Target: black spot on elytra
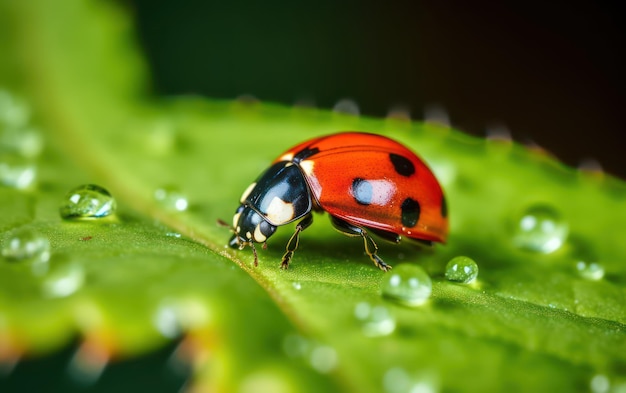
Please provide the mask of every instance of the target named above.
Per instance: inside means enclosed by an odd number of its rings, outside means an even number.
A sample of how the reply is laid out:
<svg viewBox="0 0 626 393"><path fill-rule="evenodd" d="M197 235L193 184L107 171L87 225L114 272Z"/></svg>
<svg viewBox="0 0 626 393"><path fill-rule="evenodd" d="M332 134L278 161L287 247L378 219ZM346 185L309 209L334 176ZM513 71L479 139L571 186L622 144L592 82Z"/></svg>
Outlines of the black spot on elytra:
<svg viewBox="0 0 626 393"><path fill-rule="evenodd" d="M401 216L402 224L406 227L414 227L417 223L419 219L421 210L419 203L411 198L406 198L403 202L401 206Z"/></svg>
<svg viewBox="0 0 626 393"><path fill-rule="evenodd" d="M389 156L392 163L396 172L402 176L409 177L415 173L415 168L412 162L407 158L403 156L391 153L390 152Z"/></svg>
<svg viewBox="0 0 626 393"><path fill-rule="evenodd" d="M371 183L366 180L359 178L354 178L351 189L352 190L352 194L358 204L365 205L371 204L373 197L373 188Z"/></svg>
<svg viewBox="0 0 626 393"><path fill-rule="evenodd" d="M441 206L441 213L442 217L446 218L448 214L447 202L445 196L442 195Z"/></svg>
<svg viewBox="0 0 626 393"><path fill-rule="evenodd" d="M320 152L319 148L309 148L307 147L294 155L293 162L298 163Z"/></svg>

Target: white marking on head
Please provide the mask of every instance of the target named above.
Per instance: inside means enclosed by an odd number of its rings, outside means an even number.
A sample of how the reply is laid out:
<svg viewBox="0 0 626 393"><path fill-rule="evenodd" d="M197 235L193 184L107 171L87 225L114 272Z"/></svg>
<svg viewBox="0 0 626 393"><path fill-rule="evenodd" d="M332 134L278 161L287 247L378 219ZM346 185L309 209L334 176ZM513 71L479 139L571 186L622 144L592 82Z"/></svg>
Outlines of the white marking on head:
<svg viewBox="0 0 626 393"><path fill-rule="evenodd" d="M299 165L300 167L307 176L311 176L313 174L314 166L314 161L310 160L305 160L299 163Z"/></svg>
<svg viewBox="0 0 626 393"><path fill-rule="evenodd" d="M241 232L241 227L239 226L236 227L236 232L239 233Z"/></svg>
<svg viewBox="0 0 626 393"><path fill-rule="evenodd" d="M267 218L272 224L277 225L281 225L293 219L294 215L294 208L292 203L285 202L280 198L276 196L271 200L266 212Z"/></svg>
<svg viewBox="0 0 626 393"><path fill-rule="evenodd" d="M289 153L285 154L278 159L278 161L292 161L294 156L294 154L292 153Z"/></svg>
<svg viewBox="0 0 626 393"><path fill-rule="evenodd" d="M260 224L255 227L254 236L254 240L257 242L261 243L266 241L267 239L267 237L262 233L260 228Z"/></svg>
<svg viewBox="0 0 626 393"><path fill-rule="evenodd" d="M247 231L249 232L246 232L246 238L248 239L252 239L252 235L251 232Z"/></svg>
<svg viewBox="0 0 626 393"><path fill-rule="evenodd" d="M256 185L256 182L253 182L246 188L242 195L240 199L240 203L244 203L246 199L249 195L253 189Z"/></svg>
<svg viewBox="0 0 626 393"><path fill-rule="evenodd" d="M233 217L233 227L239 228L238 225L241 214L242 213L236 213ZM237 229L237 232L239 232L239 229Z"/></svg>

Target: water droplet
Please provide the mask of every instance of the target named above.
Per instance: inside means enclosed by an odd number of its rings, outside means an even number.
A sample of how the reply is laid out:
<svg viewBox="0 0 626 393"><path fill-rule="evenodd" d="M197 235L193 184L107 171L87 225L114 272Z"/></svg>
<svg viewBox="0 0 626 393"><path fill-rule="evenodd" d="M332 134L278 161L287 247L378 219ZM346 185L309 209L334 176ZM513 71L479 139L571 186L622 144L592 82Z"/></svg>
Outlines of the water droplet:
<svg viewBox="0 0 626 393"><path fill-rule="evenodd" d="M14 154L5 154L0 159L0 183L1 185L18 189L23 190L32 188L35 184L37 172L35 164L29 160Z"/></svg>
<svg viewBox="0 0 626 393"><path fill-rule="evenodd" d="M420 305L426 302L432 293L432 281L426 272L420 266L408 264L400 264L394 268L391 272L384 275L382 285L382 295L405 305L414 306Z"/></svg>
<svg viewBox="0 0 626 393"><path fill-rule="evenodd" d="M373 337L389 335L395 330L396 324L395 319L388 308L382 305L377 305L373 306L366 302L360 302L355 306L354 313L355 316L361 323L363 334L369 337Z"/></svg>
<svg viewBox="0 0 626 393"><path fill-rule="evenodd" d="M605 272L604 267L600 264L592 262L578 261L576 264L576 269L579 275L583 278L590 280L601 280L604 276Z"/></svg>
<svg viewBox="0 0 626 393"><path fill-rule="evenodd" d="M525 139L524 144L529 151L534 154L538 156L551 157L552 155L544 148L534 141L530 139Z"/></svg>
<svg viewBox="0 0 626 393"><path fill-rule="evenodd" d="M302 287L300 282L292 282L292 285L294 289L298 290L302 289L300 288Z"/></svg>
<svg viewBox="0 0 626 393"><path fill-rule="evenodd" d="M530 207L518 218L514 234L513 240L516 246L520 248L532 251L544 253L550 253L560 248L567 237L569 229L567 223L562 219L557 211L548 205L538 204Z"/></svg>
<svg viewBox="0 0 626 393"><path fill-rule="evenodd" d="M67 262L63 263L53 263L51 266L49 271L44 278L42 285L44 295L49 297L58 298L70 296L81 288L85 279L85 275L83 267L79 264L75 262Z"/></svg>
<svg viewBox="0 0 626 393"><path fill-rule="evenodd" d="M471 283L477 278L479 270L478 266L474 260L465 256L457 256L450 260L446 266L445 276L448 280L463 283Z"/></svg>
<svg viewBox="0 0 626 393"><path fill-rule="evenodd" d="M502 124L495 124L488 127L486 131L486 139L492 141L497 142L508 143L512 143L512 136L511 132L508 127Z"/></svg>
<svg viewBox="0 0 626 393"><path fill-rule="evenodd" d="M13 261L29 261L34 262L47 263L50 257L50 246L49 241L46 237L31 229L27 228L20 228L10 232L5 237L2 246L2 256L8 260Z"/></svg>
<svg viewBox="0 0 626 393"><path fill-rule="evenodd" d="M179 318L179 313L176 307L168 304L165 304L159 307L153 317L153 324L162 335L168 338L177 338L182 332L181 322Z"/></svg>
<svg viewBox="0 0 626 393"><path fill-rule="evenodd" d="M179 299L166 299L159 305L154 314L152 320L154 325L161 334L166 337L173 338L177 337L185 331L196 329L206 326L210 322L211 314L210 310L205 303L198 299L193 297Z"/></svg>
<svg viewBox="0 0 626 393"><path fill-rule="evenodd" d="M108 216L114 213L116 209L116 201L107 190L97 185L92 184L88 184L77 187L66 194L64 201L60 208L60 214L62 218L67 219L100 218Z"/></svg>
<svg viewBox="0 0 626 393"><path fill-rule="evenodd" d="M297 334L291 334L286 336L283 340L282 346L285 353L291 358L298 358L307 360L312 368L321 373L326 373L330 372L336 368L338 363L338 356L334 348L311 341Z"/></svg>
<svg viewBox="0 0 626 393"><path fill-rule="evenodd" d="M590 382L590 390L594 393L605 393L609 392L610 386L611 386L609 378L605 375L601 374L598 374L593 376Z"/></svg>
<svg viewBox="0 0 626 393"><path fill-rule="evenodd" d="M338 358L337 353L334 348L324 345L319 345L312 349L309 359L311 366L317 371L324 374L328 373L334 370L338 363Z"/></svg>
<svg viewBox="0 0 626 393"><path fill-rule="evenodd" d="M437 104L433 104L425 107L424 114L424 119L426 123L433 123L447 128L451 127L451 121L449 116L446 110L441 106Z"/></svg>
<svg viewBox="0 0 626 393"><path fill-rule="evenodd" d="M578 166L578 170L584 173L591 175L602 175L604 171L601 164L597 160L590 158L581 160Z"/></svg>
<svg viewBox="0 0 626 393"><path fill-rule="evenodd" d="M159 188L155 191L154 196L155 200L161 204L165 208L169 210L176 211L183 211L187 210L188 206L188 202L187 198L178 188L171 186L167 186Z"/></svg>
<svg viewBox="0 0 626 393"><path fill-rule="evenodd" d="M388 111L387 118L390 119L401 121L411 121L411 116L410 111L408 107L403 105L398 105L393 107Z"/></svg>
<svg viewBox="0 0 626 393"><path fill-rule="evenodd" d="M348 99L340 99L333 107L333 111L339 113L355 116L359 116L360 112L358 104L354 100Z"/></svg>
<svg viewBox="0 0 626 393"><path fill-rule="evenodd" d="M422 373L422 375L411 375L405 370L399 367L394 367L385 372L383 379L383 385L385 393L434 393L439 391L437 379L432 373Z"/></svg>

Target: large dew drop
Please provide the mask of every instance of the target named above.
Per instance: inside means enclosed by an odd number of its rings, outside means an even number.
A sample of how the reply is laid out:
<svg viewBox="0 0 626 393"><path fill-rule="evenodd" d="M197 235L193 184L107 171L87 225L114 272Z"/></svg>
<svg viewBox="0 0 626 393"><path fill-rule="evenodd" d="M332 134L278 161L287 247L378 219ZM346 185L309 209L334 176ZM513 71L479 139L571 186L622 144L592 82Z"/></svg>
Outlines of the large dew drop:
<svg viewBox="0 0 626 393"><path fill-rule="evenodd" d="M60 208L60 214L62 218L67 219L100 218L108 216L114 213L116 209L116 204L115 200L107 190L97 185L91 184L82 185L70 191L66 196Z"/></svg>
<svg viewBox="0 0 626 393"><path fill-rule="evenodd" d="M417 306L426 302L432 293L432 283L431 279L421 266L406 264L401 264L394 268L394 270L384 276L381 289L383 296L390 299L409 306Z"/></svg>
<svg viewBox="0 0 626 393"><path fill-rule="evenodd" d="M478 266L474 260L465 256L457 256L449 261L446 267L445 276L449 281L464 283L471 283L477 278L479 270Z"/></svg>
<svg viewBox="0 0 626 393"><path fill-rule="evenodd" d="M550 253L555 251L561 247L567 238L569 230L567 223L563 220L555 209L547 205L538 204L530 207L523 212L515 222L515 227L513 235L513 242L517 247L531 251L543 253Z"/></svg>

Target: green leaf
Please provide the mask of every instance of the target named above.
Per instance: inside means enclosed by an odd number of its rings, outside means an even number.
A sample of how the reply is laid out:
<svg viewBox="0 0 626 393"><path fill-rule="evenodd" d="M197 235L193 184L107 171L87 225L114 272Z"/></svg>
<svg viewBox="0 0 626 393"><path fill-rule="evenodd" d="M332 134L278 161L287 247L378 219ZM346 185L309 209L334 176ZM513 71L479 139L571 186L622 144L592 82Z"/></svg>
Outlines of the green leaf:
<svg viewBox="0 0 626 393"><path fill-rule="evenodd" d="M107 361L146 354L174 339L182 341L175 356L194 365L193 387L199 390L408 392L419 388L450 391L547 391L600 390L606 380L615 391L626 386L626 332L624 228L626 185L604 174L573 171L544 153L505 141L475 139L441 125L394 119L374 119L247 101L218 101L192 97L156 100L145 96L146 71L133 41L131 21L123 11L107 2L70 0L57 2L4 0L0 4L0 44L7 60L0 65L2 139L3 187L0 191L0 227L4 232L3 250L17 230L40 234L50 242L50 261L0 259L0 360L8 369L23 356L50 354L79 337L81 342L69 368L75 377L95 381ZM398 271L403 264L423 266L433 279L432 295L426 304L411 308L381 297L381 283L390 277L373 266L363 254L362 242L336 234L322 214L304 234L289 271L277 268L293 227L282 228L270 239L267 250L259 250L260 264L255 268L251 251L226 249L229 232L215 224L219 217L228 221L244 188L281 152L306 138L351 129L380 133L401 141L419 153L439 176L448 198L452 230L448 242L430 251L381 243L379 254ZM120 209L110 218L64 221L58 211L69 190L86 183L96 183L112 193ZM445 280L446 263L459 254L473 258L481 269L477 281L466 286ZM190 205L182 212L154 195L160 189L181 193ZM37 168L36 183L14 183L18 168ZM536 224L539 232L523 233L520 225ZM36 134L43 136L43 152L38 153Z"/></svg>

